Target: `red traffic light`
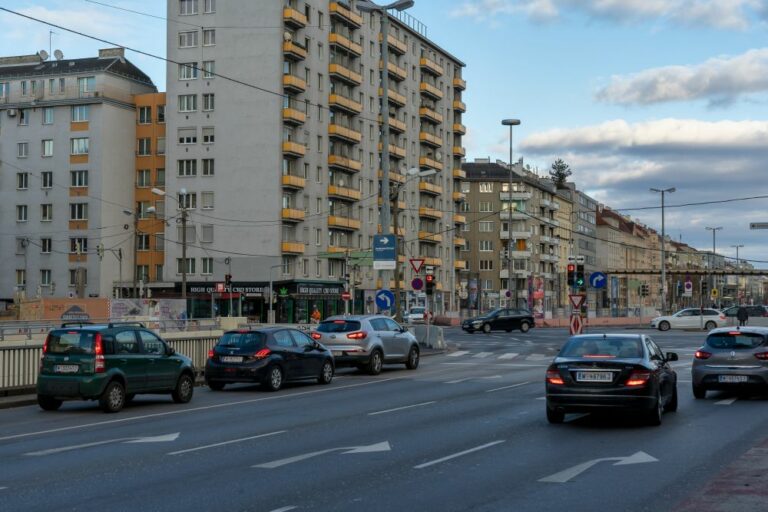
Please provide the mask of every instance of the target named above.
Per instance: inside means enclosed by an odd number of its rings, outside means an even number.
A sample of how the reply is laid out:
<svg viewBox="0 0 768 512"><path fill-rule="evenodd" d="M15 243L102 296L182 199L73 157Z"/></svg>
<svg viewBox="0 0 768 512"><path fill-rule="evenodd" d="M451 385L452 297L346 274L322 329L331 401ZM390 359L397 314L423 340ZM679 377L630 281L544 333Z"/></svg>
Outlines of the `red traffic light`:
<svg viewBox="0 0 768 512"><path fill-rule="evenodd" d="M434 275L426 275L426 282L428 283L432 283L434 280Z"/></svg>
<svg viewBox="0 0 768 512"><path fill-rule="evenodd" d="M573 264L568 264L567 267L567 271L570 272L574 272L576 268L577 267Z"/></svg>

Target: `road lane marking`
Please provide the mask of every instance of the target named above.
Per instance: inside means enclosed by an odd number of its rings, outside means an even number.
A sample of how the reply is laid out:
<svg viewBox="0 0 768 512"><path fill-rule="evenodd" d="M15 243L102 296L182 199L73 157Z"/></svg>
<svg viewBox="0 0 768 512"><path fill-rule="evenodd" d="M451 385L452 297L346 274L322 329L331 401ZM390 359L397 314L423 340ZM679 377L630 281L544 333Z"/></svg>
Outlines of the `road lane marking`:
<svg viewBox="0 0 768 512"><path fill-rule="evenodd" d="M526 382L519 383L502 387L497 388L485 391L488 393L509 389L510 389L522 386L530 383L530 381L526 381Z"/></svg>
<svg viewBox="0 0 768 512"><path fill-rule="evenodd" d="M299 508L296 506L287 506L269 511L272 512L287 512L294 509Z"/></svg>
<svg viewBox="0 0 768 512"><path fill-rule="evenodd" d="M174 433L165 435L149 437L127 438L112 439L76 445L60 447L33 452L26 453L23 455L32 456L42 456L98 446L113 443L144 443L171 442L175 441L181 433Z"/></svg>
<svg viewBox="0 0 768 512"><path fill-rule="evenodd" d="M448 354L448 357L457 357L462 356L469 353L469 351L459 350L461 351L458 351Z"/></svg>
<svg viewBox="0 0 768 512"><path fill-rule="evenodd" d="M449 381L444 382L444 384L454 384L464 382L473 378L475 377L468 377L459 379L455 380Z"/></svg>
<svg viewBox="0 0 768 512"><path fill-rule="evenodd" d="M491 353L493 352L479 352L472 357L477 358L485 358L493 354Z"/></svg>
<svg viewBox="0 0 768 512"><path fill-rule="evenodd" d="M512 359L518 356L520 354L516 353L506 353L499 356L498 360L499 359Z"/></svg>
<svg viewBox="0 0 768 512"><path fill-rule="evenodd" d="M368 413L369 416L379 415L382 414L399 411L412 408L424 406L436 403L436 401L431 401L410 405L404 406L396 408Z"/></svg>
<svg viewBox="0 0 768 512"><path fill-rule="evenodd" d="M491 447L492 446L505 442L505 440L500 440L498 441L492 442L457 453L435 460L431 461L415 466L414 465L414 469L421 469L437 464L456 458Z"/></svg>
<svg viewBox="0 0 768 512"><path fill-rule="evenodd" d="M388 441L386 441L365 446L347 447L342 447L332 448L314 452L307 453L287 458L251 466L254 468L273 469L312 458L329 453L341 451L342 455L349 454L372 453L391 451L391 446Z"/></svg>
<svg viewBox="0 0 768 512"><path fill-rule="evenodd" d="M454 365L473 366L479 366L480 364L481 363L467 362L460 362L456 363L442 363L440 364L447 365Z"/></svg>
<svg viewBox="0 0 768 512"><path fill-rule="evenodd" d="M537 400L546 400L546 397L539 397L537 398L535 399Z"/></svg>
<svg viewBox="0 0 768 512"><path fill-rule="evenodd" d="M512 367L528 367L532 368L539 367L547 367L550 365L544 364L534 364L514 363L501 363L503 364L499 364L499 366Z"/></svg>
<svg viewBox="0 0 768 512"><path fill-rule="evenodd" d="M8 487L0 487L0 490L4 490L8 489Z"/></svg>
<svg viewBox="0 0 768 512"><path fill-rule="evenodd" d="M611 457L595 459L585 462L549 476L539 479L538 482L551 483L566 483L592 467L602 462L614 462L613 466L630 465L655 462L659 460L644 452L640 451L632 455L624 457Z"/></svg>
<svg viewBox="0 0 768 512"><path fill-rule="evenodd" d="M715 405L730 405L734 403L739 398L728 398L730 399L726 399L715 402Z"/></svg>
<svg viewBox="0 0 768 512"><path fill-rule="evenodd" d="M250 440L272 436L284 433L287 431L282 430L249 437L232 440L208 445L172 452L171 452L166 455L178 455L182 454L206 449L216 447L227 445Z"/></svg>

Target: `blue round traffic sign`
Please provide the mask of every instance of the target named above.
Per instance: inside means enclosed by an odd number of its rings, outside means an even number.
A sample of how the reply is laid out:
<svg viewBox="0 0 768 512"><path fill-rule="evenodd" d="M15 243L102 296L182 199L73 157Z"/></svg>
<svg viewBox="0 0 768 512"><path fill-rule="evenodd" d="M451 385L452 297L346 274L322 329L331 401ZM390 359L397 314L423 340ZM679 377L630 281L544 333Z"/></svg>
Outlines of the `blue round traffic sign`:
<svg viewBox="0 0 768 512"><path fill-rule="evenodd" d="M422 289L424 285L423 280L417 277L412 280L411 285L413 289L418 291Z"/></svg>
<svg viewBox="0 0 768 512"><path fill-rule="evenodd" d="M391 291L382 289L376 292L375 297L375 301L377 306L381 309L391 309L394 305L395 299L394 295Z"/></svg>
<svg viewBox="0 0 768 512"><path fill-rule="evenodd" d="M594 272L590 275L589 282L591 287L598 289L606 287L607 279L606 274L599 272Z"/></svg>

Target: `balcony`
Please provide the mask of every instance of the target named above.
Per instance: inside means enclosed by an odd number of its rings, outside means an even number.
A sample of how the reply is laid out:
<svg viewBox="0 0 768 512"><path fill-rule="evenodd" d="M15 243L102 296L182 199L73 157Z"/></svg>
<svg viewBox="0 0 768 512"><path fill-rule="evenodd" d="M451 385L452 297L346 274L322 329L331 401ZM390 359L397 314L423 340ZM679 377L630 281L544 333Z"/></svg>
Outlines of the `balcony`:
<svg viewBox="0 0 768 512"><path fill-rule="evenodd" d="M424 193L438 196L443 193L443 188L439 185L427 182L421 181L419 184L419 191Z"/></svg>
<svg viewBox="0 0 768 512"><path fill-rule="evenodd" d="M559 221L555 219L551 218L544 217L540 219L542 220L546 223L554 227L559 227Z"/></svg>
<svg viewBox="0 0 768 512"><path fill-rule="evenodd" d="M283 10L283 15L284 23L288 26L295 28L304 28L307 24L307 20L306 16L297 10L290 7L285 7Z"/></svg>
<svg viewBox="0 0 768 512"><path fill-rule="evenodd" d="M349 68L344 64L338 63L331 63L329 66L329 74L333 77L355 86L361 85L362 81L362 76Z"/></svg>
<svg viewBox="0 0 768 512"><path fill-rule="evenodd" d="M442 266L442 260L441 258L433 257L424 257L424 265L429 266Z"/></svg>
<svg viewBox="0 0 768 512"><path fill-rule="evenodd" d="M401 226L399 228L398 226L398 231L397 235L401 237L405 237L405 230L406 229ZM377 224L377 233L380 234L382 233L381 226L380 224ZM390 226L389 232L390 234L394 234L394 226Z"/></svg>
<svg viewBox="0 0 768 512"><path fill-rule="evenodd" d="M462 270L467 270L467 261L465 260L454 260L454 266L455 270L464 271Z"/></svg>
<svg viewBox="0 0 768 512"><path fill-rule="evenodd" d="M359 28L363 25L363 20L362 16L352 11L348 8L337 2L331 2L329 6L330 14L332 16L355 28Z"/></svg>
<svg viewBox="0 0 768 512"><path fill-rule="evenodd" d="M289 157L299 158L304 156L306 152L306 147L302 144L296 142L290 141L284 141L282 145L282 150L285 156L291 156Z"/></svg>
<svg viewBox="0 0 768 512"><path fill-rule="evenodd" d="M466 172L459 168L455 168L457 169L453 169L452 174L453 172L453 178L458 179L465 179L466 177Z"/></svg>
<svg viewBox="0 0 768 512"><path fill-rule="evenodd" d="M518 210L513 210L510 214L510 210L500 211L499 215L501 220L527 220L531 218L531 215L524 211Z"/></svg>
<svg viewBox="0 0 768 512"><path fill-rule="evenodd" d="M407 69L403 68L392 62L389 62L387 67L390 75L393 79L400 82L407 79ZM383 69L383 61L379 61L379 70Z"/></svg>
<svg viewBox="0 0 768 512"><path fill-rule="evenodd" d="M452 104L454 110L458 111L463 113L466 112L466 104L463 102L459 100L454 100Z"/></svg>
<svg viewBox="0 0 768 512"><path fill-rule="evenodd" d="M434 169L438 171L442 170L442 164L438 161L430 157L422 156L419 160L420 167L424 167Z"/></svg>
<svg viewBox="0 0 768 512"><path fill-rule="evenodd" d="M362 162L344 156L336 155L329 155L328 162L329 167L336 168L350 172L359 172L362 168Z"/></svg>
<svg viewBox="0 0 768 512"><path fill-rule="evenodd" d="M285 57L297 61L306 59L307 55L307 50L301 45L293 41L284 41L283 46L283 52Z"/></svg>
<svg viewBox="0 0 768 512"><path fill-rule="evenodd" d="M407 100L405 96L391 89L388 89L388 102L397 106L402 107L406 105ZM383 96L383 89L379 87L378 92L380 96Z"/></svg>
<svg viewBox="0 0 768 512"><path fill-rule="evenodd" d="M305 250L305 245L301 242L287 242L285 241L281 243L281 250L283 253L294 254L304 254Z"/></svg>
<svg viewBox="0 0 768 512"><path fill-rule="evenodd" d="M442 243L443 239L442 235L438 233L433 233L426 231L419 231L418 234L419 242L438 243Z"/></svg>
<svg viewBox="0 0 768 512"><path fill-rule="evenodd" d="M425 70L436 76L442 76L444 72L443 68L435 62L428 58L421 57L420 61L420 65L421 69Z"/></svg>
<svg viewBox="0 0 768 512"><path fill-rule="evenodd" d="M407 154L406 149L401 147L394 144L388 144L388 148L390 156L400 159L405 158ZM378 143L378 151L381 152L382 150L382 143Z"/></svg>
<svg viewBox="0 0 768 512"><path fill-rule="evenodd" d="M455 89L460 90L462 91L466 89L466 81L461 78L457 77L453 77L452 84Z"/></svg>
<svg viewBox="0 0 768 512"><path fill-rule="evenodd" d="M467 223L466 216L458 214L454 214L453 216L453 220L454 224L465 224Z"/></svg>
<svg viewBox="0 0 768 512"><path fill-rule="evenodd" d="M359 57L362 55L362 48L360 44L355 42L351 40L346 36L338 33L330 33L329 38L329 43L340 47L353 54Z"/></svg>
<svg viewBox="0 0 768 512"><path fill-rule="evenodd" d="M453 241L454 246L461 247L465 247L467 242L466 238L465 238L454 236Z"/></svg>
<svg viewBox="0 0 768 512"><path fill-rule="evenodd" d="M283 77L283 85L284 89L297 93L306 92L306 84L305 80L296 76L288 74L284 74Z"/></svg>
<svg viewBox="0 0 768 512"><path fill-rule="evenodd" d="M540 254L540 260L550 262L557 263L559 260L559 256L555 254Z"/></svg>
<svg viewBox="0 0 768 512"><path fill-rule="evenodd" d="M452 154L455 156L459 157L463 157L466 155L466 151L463 147L459 146L453 146L452 150Z"/></svg>
<svg viewBox="0 0 768 512"><path fill-rule="evenodd" d="M547 199L541 199L540 201L540 205L546 208L554 211L559 210L559 205L556 201Z"/></svg>
<svg viewBox="0 0 768 512"><path fill-rule="evenodd" d="M304 220L305 216L305 211L291 208L283 208L281 213L281 217L283 221L294 222L300 222Z"/></svg>
<svg viewBox="0 0 768 512"><path fill-rule="evenodd" d="M281 180L283 188L298 189L304 189L306 184L306 180L305 178L292 175L283 175Z"/></svg>
<svg viewBox="0 0 768 512"><path fill-rule="evenodd" d="M457 134L461 135L465 135L466 133L466 126L460 123L454 123L452 127L453 131Z"/></svg>
<svg viewBox="0 0 768 512"><path fill-rule="evenodd" d="M399 40L394 34L390 33L387 38L388 44L391 50L400 55L406 54L408 50L408 45L404 42ZM383 36L382 34L379 34L379 43L381 43Z"/></svg>
<svg viewBox="0 0 768 512"><path fill-rule="evenodd" d="M443 97L443 92L436 87L426 82L420 82L420 93L435 100L441 100Z"/></svg>
<svg viewBox="0 0 768 512"><path fill-rule="evenodd" d="M419 135L419 139L422 144L433 147L434 148L438 148L442 147L442 142L441 138L431 133L422 131Z"/></svg>
<svg viewBox="0 0 768 512"><path fill-rule="evenodd" d="M289 124L300 125L305 123L306 119L306 115L305 113L293 108L283 108L283 121Z"/></svg>
<svg viewBox="0 0 768 512"><path fill-rule="evenodd" d="M339 139L347 142L354 143L360 143L362 139L361 133L353 129L349 128L336 124L329 124L328 129L329 137Z"/></svg>
<svg viewBox="0 0 768 512"><path fill-rule="evenodd" d="M329 197L333 197L342 199L347 200L355 201L359 201L361 197L361 192L355 189L349 188L343 186L333 185L329 185L327 192Z"/></svg>
<svg viewBox="0 0 768 512"><path fill-rule="evenodd" d="M350 253L357 250L356 248L339 245L335 245L331 246L328 246L327 251L329 253L339 254L343 254Z"/></svg>
<svg viewBox="0 0 768 512"><path fill-rule="evenodd" d="M527 259L531 257L532 255L532 251L530 250L511 250L510 255L511 259Z"/></svg>
<svg viewBox="0 0 768 512"><path fill-rule="evenodd" d="M560 242L560 238L556 236L551 236L553 237L542 235L539 238L540 242L544 243L553 244L559 244Z"/></svg>
<svg viewBox="0 0 768 512"><path fill-rule="evenodd" d="M331 227L344 230L359 230L361 226L361 222L356 219L336 215L332 215L328 217L328 224L329 228Z"/></svg>
<svg viewBox="0 0 768 512"><path fill-rule="evenodd" d="M442 212L436 209L428 207L419 207L419 216L427 218L440 219L442 218Z"/></svg>
<svg viewBox="0 0 768 512"><path fill-rule="evenodd" d="M329 106L337 108L351 114L359 114L362 112L363 108L362 104L358 102L338 94L329 94Z"/></svg>
<svg viewBox="0 0 768 512"><path fill-rule="evenodd" d="M401 200L397 202L397 208L401 210L405 210L407 207L406 202ZM383 200L380 196L378 199L378 205L379 207L383 204Z"/></svg>
<svg viewBox="0 0 768 512"><path fill-rule="evenodd" d="M419 110L419 114L421 118L432 122L436 124L442 124L444 119L443 115L432 109L428 107L421 107Z"/></svg>
<svg viewBox="0 0 768 512"><path fill-rule="evenodd" d="M454 191L452 195L453 202L454 201L465 201L466 199L466 194L458 191Z"/></svg>
<svg viewBox="0 0 768 512"><path fill-rule="evenodd" d="M526 201L531 199L533 195L531 191L513 191L511 192L500 192L500 197L499 195L501 201Z"/></svg>
<svg viewBox="0 0 768 512"><path fill-rule="evenodd" d="M389 171L389 178L391 182L405 183L407 179L406 176L393 171ZM383 175L383 171L379 169L378 174L378 179L382 179Z"/></svg>
<svg viewBox="0 0 768 512"><path fill-rule="evenodd" d="M403 133L407 131L407 127L406 123L398 119L394 118L390 116L388 120L390 130L399 133ZM379 114L378 119L381 124L382 121L382 116Z"/></svg>

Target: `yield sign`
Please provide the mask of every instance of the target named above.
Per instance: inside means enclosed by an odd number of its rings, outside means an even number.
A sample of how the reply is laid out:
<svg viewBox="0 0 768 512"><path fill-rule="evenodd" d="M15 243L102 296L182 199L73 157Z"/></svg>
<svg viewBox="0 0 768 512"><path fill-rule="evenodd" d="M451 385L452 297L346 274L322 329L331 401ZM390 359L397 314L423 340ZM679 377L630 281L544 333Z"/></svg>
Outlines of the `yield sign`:
<svg viewBox="0 0 768 512"><path fill-rule="evenodd" d="M585 299L585 295L579 294L569 294L569 299L573 307L574 308L579 309L582 305L583 304Z"/></svg>
<svg viewBox="0 0 768 512"><path fill-rule="evenodd" d="M424 259L412 258L409 261L415 273L419 273L425 261Z"/></svg>

